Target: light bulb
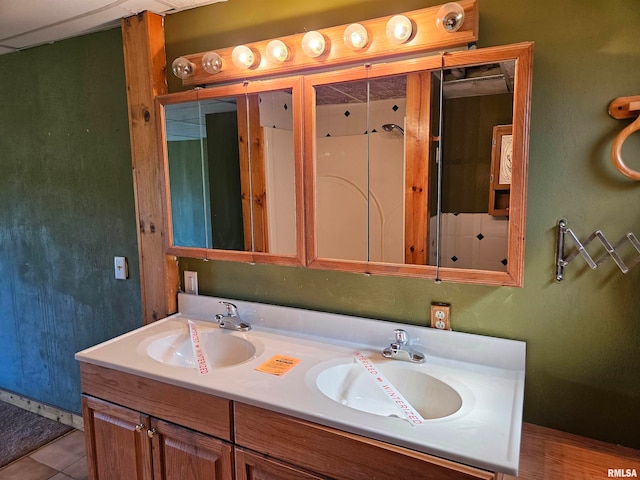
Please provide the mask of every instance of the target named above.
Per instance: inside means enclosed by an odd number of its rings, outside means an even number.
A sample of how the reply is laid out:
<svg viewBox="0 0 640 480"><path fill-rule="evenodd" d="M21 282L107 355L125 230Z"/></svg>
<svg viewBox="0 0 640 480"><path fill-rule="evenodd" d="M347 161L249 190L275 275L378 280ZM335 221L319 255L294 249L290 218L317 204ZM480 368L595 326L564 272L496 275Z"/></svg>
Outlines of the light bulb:
<svg viewBox="0 0 640 480"><path fill-rule="evenodd" d="M316 31L311 31L306 33L303 37L302 42L302 48L305 54L310 57L317 57L323 54L325 50L326 46L326 42L324 36L320 33Z"/></svg>
<svg viewBox="0 0 640 480"><path fill-rule="evenodd" d="M178 57L173 61L172 66L172 70L175 76L181 79L186 79L194 73L195 69L195 64L190 61L184 57Z"/></svg>
<svg viewBox="0 0 640 480"><path fill-rule="evenodd" d="M405 16L401 15L396 15L389 20L386 27L386 35L391 42L399 44L405 43L411 36L413 32L413 26L411 20Z"/></svg>
<svg viewBox="0 0 640 480"><path fill-rule="evenodd" d="M266 47L266 54L268 58L274 62L279 63L286 61L289 57L289 50L285 43L279 40L271 40Z"/></svg>
<svg viewBox="0 0 640 480"><path fill-rule="evenodd" d="M436 25L448 33L453 33L460 29L464 21L464 10L457 2L449 2L441 6L436 15Z"/></svg>
<svg viewBox="0 0 640 480"><path fill-rule="evenodd" d="M364 26L360 24L355 23L350 25L345 29L344 36L344 42L347 47L353 50L358 50L364 48L367 44L369 40L368 33Z"/></svg>
<svg viewBox="0 0 640 480"><path fill-rule="evenodd" d="M210 51L204 54L202 58L202 65L204 70L210 74L214 74L219 73L222 69L222 59L218 53Z"/></svg>
<svg viewBox="0 0 640 480"><path fill-rule="evenodd" d="M256 57L253 51L248 47L244 45L240 45L235 47L232 52L232 61L238 68L245 69L251 68L256 62Z"/></svg>

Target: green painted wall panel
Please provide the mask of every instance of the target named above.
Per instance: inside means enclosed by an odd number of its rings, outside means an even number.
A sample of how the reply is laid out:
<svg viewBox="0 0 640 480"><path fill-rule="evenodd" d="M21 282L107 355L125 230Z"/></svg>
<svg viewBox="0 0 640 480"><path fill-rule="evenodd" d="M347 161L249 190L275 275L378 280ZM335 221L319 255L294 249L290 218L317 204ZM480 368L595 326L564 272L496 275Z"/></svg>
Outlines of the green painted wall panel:
<svg viewBox="0 0 640 480"><path fill-rule="evenodd" d="M567 268L565 282L554 284L555 224L560 217L566 217L582 239L598 228L615 241L631 230L640 235L640 182L630 182L614 170L609 160L610 143L626 122L611 119L607 114L608 103L617 96L640 94L640 43L636 40L640 14L637 2L621 0L602 2L481 0L480 5L480 47L535 40L526 249L525 287L521 289L434 283L428 280L376 277L296 268L181 259L181 269L197 270L202 293L425 325L431 300L451 302L454 330L527 341L527 373L525 397L525 420L535 423L640 449L637 427L640 419L640 267L623 276L611 262L592 272L579 259ZM183 54L286 35L429 6L443 2L328 0L302 2L245 0L233 0L169 16L165 19L168 61ZM640 170L640 135L630 139L622 151L632 167ZM170 89L177 90L180 84L171 78Z"/></svg>
<svg viewBox="0 0 640 480"><path fill-rule="evenodd" d="M207 149L208 155L211 213L213 249L245 250L244 240L242 208L242 195L240 158L238 138L238 113L235 111L206 114Z"/></svg>
<svg viewBox="0 0 640 480"><path fill-rule="evenodd" d="M123 58L120 29L100 33L0 56L0 387L70 411L80 412L79 368L72 355L78 351L141 325L140 287ZM126 281L115 281L113 259L115 255L128 257L131 278Z"/></svg>
<svg viewBox="0 0 640 480"><path fill-rule="evenodd" d="M174 234L173 240L176 245L192 247L205 247L211 244L211 233L210 222L206 221L205 215L209 215L208 194L209 187L207 179L203 178L203 161L202 157L203 147L200 140L184 140L180 141L170 141L167 145L167 152L169 168L172 220L172 227Z"/></svg>

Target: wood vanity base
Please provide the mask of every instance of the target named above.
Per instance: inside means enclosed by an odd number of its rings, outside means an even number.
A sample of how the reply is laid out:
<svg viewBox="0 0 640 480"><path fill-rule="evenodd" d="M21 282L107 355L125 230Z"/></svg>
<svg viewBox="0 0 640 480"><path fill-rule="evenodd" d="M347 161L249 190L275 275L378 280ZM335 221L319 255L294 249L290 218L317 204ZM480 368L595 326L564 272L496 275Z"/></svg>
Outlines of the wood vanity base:
<svg viewBox="0 0 640 480"><path fill-rule="evenodd" d="M278 413L111 369L80 362L89 479L164 479L252 480L265 479L292 480L328 479L345 480L371 479L386 480L397 477L442 480L501 479L502 475L468 466Z"/></svg>
<svg viewBox="0 0 640 480"><path fill-rule="evenodd" d="M610 469L634 469L640 476L640 451L585 438L530 424L523 424L519 477L493 473L263 409L102 367L81 362L84 416L89 478L177 479L187 470L190 478L238 480L275 479L281 480L374 479L386 480L397 477L427 479L579 480L608 478ZM155 429L154 438L149 439L149 429ZM100 469L109 471L109 475L100 475ZM145 429L135 430L142 423Z"/></svg>

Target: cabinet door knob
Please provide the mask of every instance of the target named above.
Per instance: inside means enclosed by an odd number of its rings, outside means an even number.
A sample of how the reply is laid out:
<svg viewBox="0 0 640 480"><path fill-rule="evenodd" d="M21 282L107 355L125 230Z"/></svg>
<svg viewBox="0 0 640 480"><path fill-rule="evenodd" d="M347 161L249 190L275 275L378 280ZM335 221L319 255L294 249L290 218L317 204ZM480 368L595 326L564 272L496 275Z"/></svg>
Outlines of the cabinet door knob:
<svg viewBox="0 0 640 480"><path fill-rule="evenodd" d="M157 432L158 431L154 428L150 428L152 429L147 430L147 436L150 438L154 438L154 437Z"/></svg>
<svg viewBox="0 0 640 480"><path fill-rule="evenodd" d="M143 422L139 424L138 423L135 427L136 432L142 432L146 427Z"/></svg>

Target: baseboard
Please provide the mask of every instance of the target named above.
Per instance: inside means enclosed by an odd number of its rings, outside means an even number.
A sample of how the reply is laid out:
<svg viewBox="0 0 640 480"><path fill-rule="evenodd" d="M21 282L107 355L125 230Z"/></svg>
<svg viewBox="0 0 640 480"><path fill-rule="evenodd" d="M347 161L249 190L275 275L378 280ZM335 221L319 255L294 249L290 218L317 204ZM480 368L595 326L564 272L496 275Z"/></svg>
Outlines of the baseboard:
<svg viewBox="0 0 640 480"><path fill-rule="evenodd" d="M0 401L3 401L37 414L46 418L51 419L80 430L84 430L83 425L83 420L82 416L27 398L5 390L0 390Z"/></svg>

